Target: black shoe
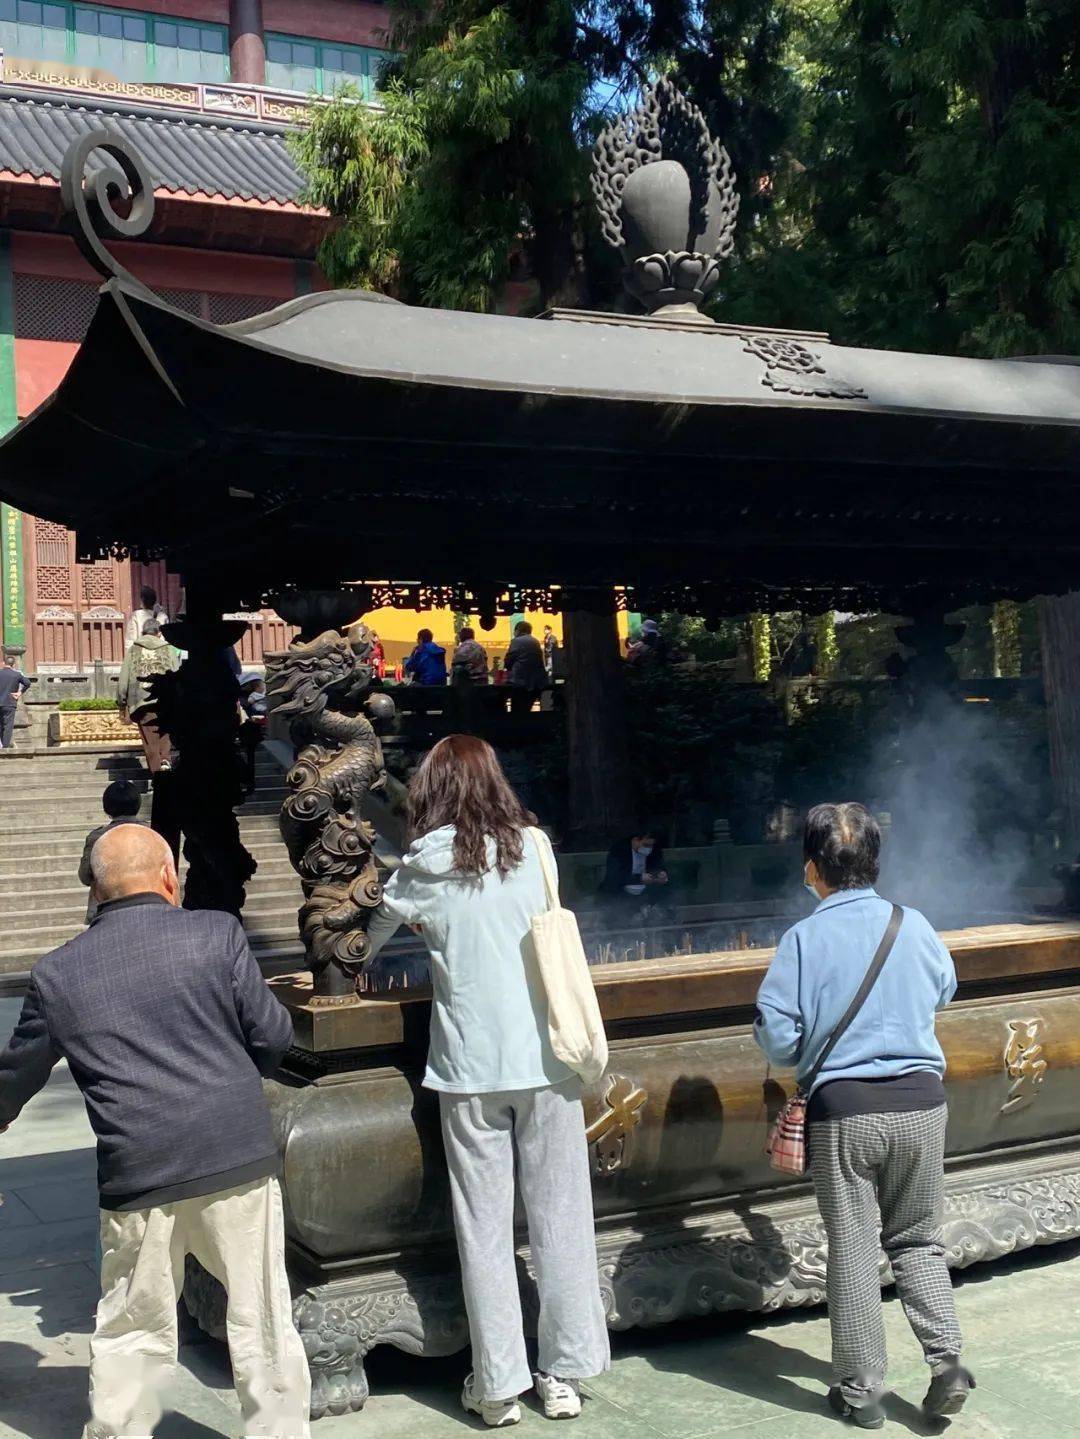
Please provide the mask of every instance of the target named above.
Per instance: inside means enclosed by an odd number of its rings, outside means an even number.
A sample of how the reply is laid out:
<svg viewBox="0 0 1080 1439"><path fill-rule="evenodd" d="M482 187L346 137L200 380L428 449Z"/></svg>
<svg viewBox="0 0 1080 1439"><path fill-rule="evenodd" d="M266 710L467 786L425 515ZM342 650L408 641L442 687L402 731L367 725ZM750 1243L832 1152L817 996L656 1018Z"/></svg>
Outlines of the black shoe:
<svg viewBox="0 0 1080 1439"><path fill-rule="evenodd" d="M933 1418L956 1415L963 1407L970 1392L976 1388L976 1381L971 1373L957 1362L933 1376L923 1403L924 1412Z"/></svg>
<svg viewBox="0 0 1080 1439"><path fill-rule="evenodd" d="M841 1417L850 1421L858 1427L868 1429L878 1429L884 1426L885 1414L881 1402L875 1401L861 1407L852 1406L847 1400L839 1386L829 1389L828 1400L830 1408Z"/></svg>

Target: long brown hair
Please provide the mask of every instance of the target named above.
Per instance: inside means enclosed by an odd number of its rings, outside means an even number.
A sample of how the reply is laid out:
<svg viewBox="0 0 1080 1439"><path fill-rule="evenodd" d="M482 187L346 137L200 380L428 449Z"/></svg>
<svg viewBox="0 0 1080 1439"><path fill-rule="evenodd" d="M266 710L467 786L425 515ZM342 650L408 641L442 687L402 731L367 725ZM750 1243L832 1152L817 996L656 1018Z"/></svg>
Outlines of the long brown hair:
<svg viewBox="0 0 1080 1439"><path fill-rule="evenodd" d="M433 747L414 774L409 785L408 808L409 826L414 839L446 825L455 826L454 866L464 876L479 877L488 871L487 840L491 837L496 847L495 867L503 878L523 859L523 827L536 824L536 817L525 809L510 786L492 747L479 737L457 734L444 737Z"/></svg>

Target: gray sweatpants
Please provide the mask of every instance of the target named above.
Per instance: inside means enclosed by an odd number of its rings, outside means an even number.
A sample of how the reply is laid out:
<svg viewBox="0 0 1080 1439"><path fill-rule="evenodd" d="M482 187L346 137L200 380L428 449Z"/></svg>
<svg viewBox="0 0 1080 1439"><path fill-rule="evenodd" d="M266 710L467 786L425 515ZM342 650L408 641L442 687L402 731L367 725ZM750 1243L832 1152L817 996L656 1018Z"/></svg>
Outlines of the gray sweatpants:
<svg viewBox="0 0 1080 1439"><path fill-rule="evenodd" d="M944 1193L943 1166L947 1105L932 1110L857 1115L810 1125L810 1168L828 1240L827 1297L832 1339L834 1381L853 1405L865 1402L882 1389L887 1367L886 1338L880 1298L879 1259L884 1248L908 1320L932 1368L960 1355L962 1344L951 1281L941 1240Z"/></svg>
<svg viewBox="0 0 1080 1439"><path fill-rule="evenodd" d="M515 1167L528 1222L530 1247L540 1300L538 1336L540 1370L563 1379L589 1378L610 1366L609 1338L599 1288L591 1189L580 1082L574 1078L560 1085L531 1090L463 1095L440 1093L442 1121L478 1395L485 1399L508 1399L531 1387L516 1266L514 1229Z"/></svg>

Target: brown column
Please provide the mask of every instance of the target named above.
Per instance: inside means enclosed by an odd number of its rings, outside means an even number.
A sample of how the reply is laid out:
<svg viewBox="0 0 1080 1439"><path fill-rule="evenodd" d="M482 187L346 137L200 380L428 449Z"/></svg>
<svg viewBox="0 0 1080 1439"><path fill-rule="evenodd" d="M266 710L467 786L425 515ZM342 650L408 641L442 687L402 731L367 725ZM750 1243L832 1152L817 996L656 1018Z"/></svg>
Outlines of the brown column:
<svg viewBox="0 0 1080 1439"><path fill-rule="evenodd" d="M231 79L234 83L265 84L265 42L263 26L262 0L230 0L229 6L230 26L230 51Z"/></svg>
<svg viewBox="0 0 1080 1439"><path fill-rule="evenodd" d="M1051 774L1056 814L1063 859L1073 861L1080 846L1080 666L1080 592L1056 597L1041 597L1038 602L1041 639L1043 678L1046 696Z"/></svg>
<svg viewBox="0 0 1080 1439"><path fill-rule="evenodd" d="M567 670L567 713L569 797L569 839L573 845L603 847L631 833L635 805L631 793L624 693L624 672L613 602L611 612L601 613L570 609L563 616L564 647Z"/></svg>

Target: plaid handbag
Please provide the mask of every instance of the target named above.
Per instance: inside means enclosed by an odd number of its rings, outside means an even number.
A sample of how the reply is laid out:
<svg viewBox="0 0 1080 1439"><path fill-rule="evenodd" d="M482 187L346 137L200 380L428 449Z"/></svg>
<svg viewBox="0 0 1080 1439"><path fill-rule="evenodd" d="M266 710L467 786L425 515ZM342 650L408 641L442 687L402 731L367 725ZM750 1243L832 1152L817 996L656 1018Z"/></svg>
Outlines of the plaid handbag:
<svg viewBox="0 0 1080 1439"><path fill-rule="evenodd" d="M814 1084L827 1059L866 1001L892 949L903 919L903 909L894 903L886 929L859 989L848 1008L830 1035L810 1072L781 1109L770 1131L766 1147L772 1168L785 1173L803 1175L807 1167L806 1118L809 1099Z"/></svg>

